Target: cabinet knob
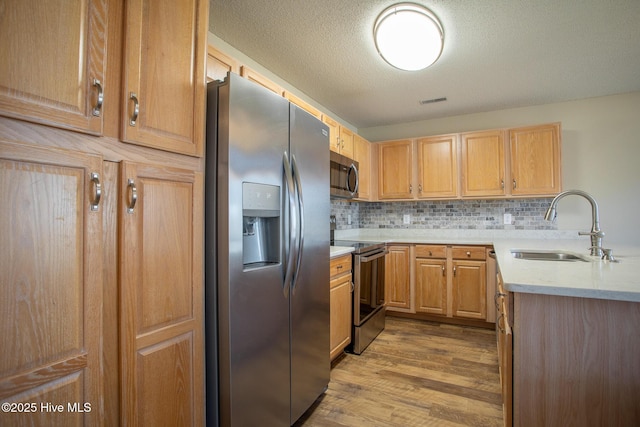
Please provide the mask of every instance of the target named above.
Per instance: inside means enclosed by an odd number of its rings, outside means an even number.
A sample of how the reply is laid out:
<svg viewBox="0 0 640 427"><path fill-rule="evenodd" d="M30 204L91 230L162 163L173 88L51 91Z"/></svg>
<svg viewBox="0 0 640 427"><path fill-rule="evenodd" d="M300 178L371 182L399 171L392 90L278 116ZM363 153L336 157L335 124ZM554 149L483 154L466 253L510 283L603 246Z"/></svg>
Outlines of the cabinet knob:
<svg viewBox="0 0 640 427"><path fill-rule="evenodd" d="M467 257L470 257L471 256L471 252L469 251L466 252Z"/></svg>
<svg viewBox="0 0 640 427"><path fill-rule="evenodd" d="M429 251L429 256L432 256L432 251Z"/></svg>

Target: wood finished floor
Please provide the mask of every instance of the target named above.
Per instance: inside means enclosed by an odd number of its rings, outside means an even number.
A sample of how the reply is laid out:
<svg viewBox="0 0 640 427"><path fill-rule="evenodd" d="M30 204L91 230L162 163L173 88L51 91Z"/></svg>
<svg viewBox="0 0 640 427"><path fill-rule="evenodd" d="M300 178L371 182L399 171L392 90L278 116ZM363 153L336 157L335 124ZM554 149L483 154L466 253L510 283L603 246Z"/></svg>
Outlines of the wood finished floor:
<svg viewBox="0 0 640 427"><path fill-rule="evenodd" d="M295 427L420 426L502 426L502 411L495 332L490 330L398 318L388 316L385 329L361 356L347 354L334 361L328 391L296 422Z"/></svg>

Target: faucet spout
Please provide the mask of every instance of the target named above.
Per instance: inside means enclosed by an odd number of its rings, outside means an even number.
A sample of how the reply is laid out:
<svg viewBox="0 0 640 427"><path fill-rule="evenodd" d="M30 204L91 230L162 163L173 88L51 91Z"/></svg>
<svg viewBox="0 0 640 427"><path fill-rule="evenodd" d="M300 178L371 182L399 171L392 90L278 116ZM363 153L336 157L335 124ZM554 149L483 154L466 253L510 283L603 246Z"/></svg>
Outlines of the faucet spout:
<svg viewBox="0 0 640 427"><path fill-rule="evenodd" d="M569 195L575 195L580 196L588 200L591 205L592 211L592 224L590 232L580 232L579 235L591 235L591 255L602 256L602 238L605 233L601 231L599 221L599 208L595 199L589 194L580 190L568 190L558 194L552 201L543 218L548 221L552 221L556 218L557 214L556 208L559 201L563 198Z"/></svg>

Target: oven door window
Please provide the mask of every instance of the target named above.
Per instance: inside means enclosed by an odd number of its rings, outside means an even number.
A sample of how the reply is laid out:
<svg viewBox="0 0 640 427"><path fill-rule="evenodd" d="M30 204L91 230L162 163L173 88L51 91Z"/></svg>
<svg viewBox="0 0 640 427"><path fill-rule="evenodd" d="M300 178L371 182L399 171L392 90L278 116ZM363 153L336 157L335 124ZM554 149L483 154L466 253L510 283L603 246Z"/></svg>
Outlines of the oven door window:
<svg viewBox="0 0 640 427"><path fill-rule="evenodd" d="M360 292L359 293L359 319L353 319L360 323L364 322L376 309L384 304L384 285L385 267L384 256L365 262L360 262L359 277Z"/></svg>

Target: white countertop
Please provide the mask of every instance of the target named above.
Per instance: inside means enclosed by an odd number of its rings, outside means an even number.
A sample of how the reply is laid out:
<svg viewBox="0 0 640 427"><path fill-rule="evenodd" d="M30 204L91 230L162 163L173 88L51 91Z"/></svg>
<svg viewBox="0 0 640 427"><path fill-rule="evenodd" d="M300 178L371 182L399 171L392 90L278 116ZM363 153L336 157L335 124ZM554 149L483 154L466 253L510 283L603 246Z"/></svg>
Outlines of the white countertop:
<svg viewBox="0 0 640 427"><path fill-rule="evenodd" d="M336 246L330 246L330 258L332 258L336 257L350 253L354 251L354 247Z"/></svg>
<svg viewBox="0 0 640 427"><path fill-rule="evenodd" d="M640 302L640 246L635 247L607 244L605 236L604 243L605 247L613 249L613 255L619 262L615 263L606 261L588 255L590 242L588 237L578 237L575 231L471 230L360 229L362 230L343 230L336 232L336 239L346 239L392 243L439 244L465 244L494 245L498 265L507 291ZM586 256L591 262L548 261L516 259L511 254L511 249L526 250L560 250Z"/></svg>

